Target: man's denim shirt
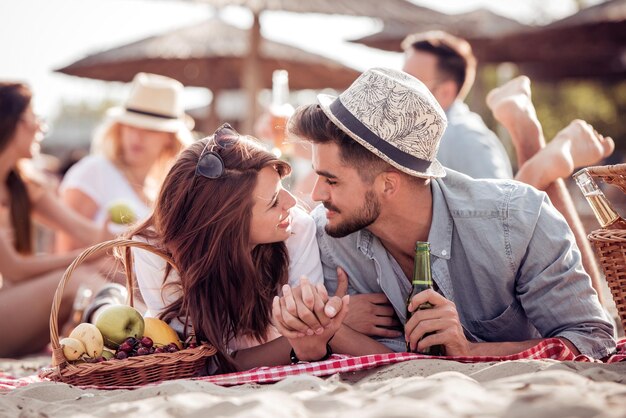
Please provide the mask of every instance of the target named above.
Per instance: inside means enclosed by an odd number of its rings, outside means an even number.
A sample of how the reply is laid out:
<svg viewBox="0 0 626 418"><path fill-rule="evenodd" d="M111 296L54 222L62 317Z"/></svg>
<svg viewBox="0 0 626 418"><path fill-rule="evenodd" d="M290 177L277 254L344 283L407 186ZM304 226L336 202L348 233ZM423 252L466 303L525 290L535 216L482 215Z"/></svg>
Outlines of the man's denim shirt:
<svg viewBox="0 0 626 418"><path fill-rule="evenodd" d="M572 233L562 215L553 207L545 193L518 182L509 180L476 180L449 169L445 178L431 180L433 200L433 217L429 235L433 279L442 295L455 303L460 320L470 341L503 342L562 336L572 342L581 353L600 359L614 351L613 327L600 304L589 277L582 268L581 257ZM317 235L327 288L332 295L337 287L336 266L346 269L350 281L349 294L385 292L402 323L407 319L405 301L411 289L410 283L398 264L373 234L365 229L339 239L328 236L323 229L326 222L324 206L320 205L313 212L317 227ZM405 351L404 336L394 340L379 340L395 351Z"/></svg>

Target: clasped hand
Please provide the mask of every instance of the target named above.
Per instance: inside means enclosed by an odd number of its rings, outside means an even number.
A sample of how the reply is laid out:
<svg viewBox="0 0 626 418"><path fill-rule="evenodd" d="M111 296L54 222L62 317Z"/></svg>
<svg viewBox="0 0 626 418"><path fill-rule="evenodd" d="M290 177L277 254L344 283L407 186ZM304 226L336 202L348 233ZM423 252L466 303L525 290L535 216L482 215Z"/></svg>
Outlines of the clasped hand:
<svg viewBox="0 0 626 418"><path fill-rule="evenodd" d="M273 322L280 333L288 339L299 359L304 360L316 360L322 358L326 352L326 345L339 329L348 311L349 297L347 293L347 275L341 270L337 291L334 296L330 297L322 283L314 287L305 276L301 280L299 286L295 287L284 285L282 289L283 295L274 297L272 310Z"/></svg>

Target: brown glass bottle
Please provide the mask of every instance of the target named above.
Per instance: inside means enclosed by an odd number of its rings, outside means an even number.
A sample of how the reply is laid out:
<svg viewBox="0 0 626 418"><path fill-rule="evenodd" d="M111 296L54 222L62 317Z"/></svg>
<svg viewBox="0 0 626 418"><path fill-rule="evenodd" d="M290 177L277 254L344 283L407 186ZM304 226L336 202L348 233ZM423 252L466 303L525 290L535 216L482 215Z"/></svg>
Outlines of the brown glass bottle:
<svg viewBox="0 0 626 418"><path fill-rule="evenodd" d="M573 175L578 186L581 190L584 196L591 207L595 216L603 229L626 229L626 220L618 214L597 184L587 169L582 169Z"/></svg>
<svg viewBox="0 0 626 418"><path fill-rule="evenodd" d="M406 302L407 308L406 320L409 320L413 313L408 310L409 304L415 295L425 290L433 288L430 261L430 244L427 242L418 241L415 248L414 269L412 281L412 290L408 297ZM418 354L424 354L428 355L441 356L445 355L445 348L441 345L435 345L427 348ZM427 302L418 306L416 310L430 309L434 307ZM410 345L407 341L406 351L411 353ZM431 333L426 333L423 337L433 334Z"/></svg>
<svg viewBox="0 0 626 418"><path fill-rule="evenodd" d="M289 95L288 72L285 70L274 70L272 80L272 101L270 107L270 116L274 146L275 150L279 150L283 154L291 154L291 144L285 142L285 133L287 120L294 112L294 108L289 102Z"/></svg>

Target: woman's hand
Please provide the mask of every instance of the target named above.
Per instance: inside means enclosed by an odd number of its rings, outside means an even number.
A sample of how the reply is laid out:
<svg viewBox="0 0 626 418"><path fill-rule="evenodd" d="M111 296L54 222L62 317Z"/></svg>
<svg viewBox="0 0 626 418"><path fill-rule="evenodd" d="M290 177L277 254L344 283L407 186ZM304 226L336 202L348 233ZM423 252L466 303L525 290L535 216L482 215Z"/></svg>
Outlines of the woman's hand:
<svg viewBox="0 0 626 418"><path fill-rule="evenodd" d="M344 271L338 267L338 286L334 297L330 297L322 283L314 287L306 277L302 277L299 286L293 288L288 285L283 285L283 296L279 299L283 307L277 320L279 325L292 338L322 333L325 326L341 311L343 303L342 298L346 295L348 286L348 278Z"/></svg>
<svg viewBox="0 0 626 418"><path fill-rule="evenodd" d="M322 358L326 353L326 344L335 334L341 325L348 311L349 296L345 294L345 288L333 297L329 297L323 285L314 286L304 277L299 286L294 288L287 285L283 286L283 296L274 298L272 313L275 325L281 334L287 338L299 359L313 361Z"/></svg>

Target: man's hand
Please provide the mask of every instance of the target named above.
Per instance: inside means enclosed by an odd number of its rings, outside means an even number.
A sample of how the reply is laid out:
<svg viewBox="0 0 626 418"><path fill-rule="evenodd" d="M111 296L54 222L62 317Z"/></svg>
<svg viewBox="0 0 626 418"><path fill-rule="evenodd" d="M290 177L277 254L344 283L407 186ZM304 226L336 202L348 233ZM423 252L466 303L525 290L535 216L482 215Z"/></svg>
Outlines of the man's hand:
<svg viewBox="0 0 626 418"><path fill-rule="evenodd" d="M279 298L280 306L279 315L276 326L279 326L290 335L282 334L291 337L317 334L323 333L323 329L341 310L348 286L347 277L344 272L342 278L339 282L335 296L329 297L326 289L322 283L314 287L305 276L301 278L299 286L295 287L284 285L282 289L284 295Z"/></svg>
<svg viewBox="0 0 626 418"><path fill-rule="evenodd" d="M351 295L351 306L350 311L344 322L349 327L362 334L374 337L384 337L393 338L401 336L402 332L397 330L402 326L396 315L395 311L384 293L374 293L372 294Z"/></svg>
<svg viewBox="0 0 626 418"><path fill-rule="evenodd" d="M281 334L287 338L300 360L314 360L323 357L326 352L326 345L335 334L341 325L348 311L349 296L340 294L345 293L347 286L330 299L323 285L312 286L307 278L302 278L299 286L293 289L286 284L283 288L283 296L274 298L272 310L273 322Z"/></svg>
<svg viewBox="0 0 626 418"><path fill-rule="evenodd" d="M405 340L410 343L410 348L419 352L433 345L445 345L446 355L452 356L465 355L470 355L470 343L465 337L455 304L433 290L429 289L421 292L414 296L408 308L413 314L405 326ZM417 310L417 307L428 301L434 307L431 309ZM434 333L423 338L426 333Z"/></svg>

